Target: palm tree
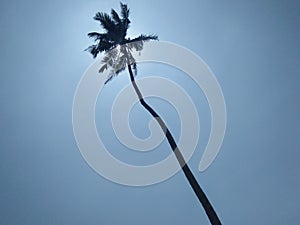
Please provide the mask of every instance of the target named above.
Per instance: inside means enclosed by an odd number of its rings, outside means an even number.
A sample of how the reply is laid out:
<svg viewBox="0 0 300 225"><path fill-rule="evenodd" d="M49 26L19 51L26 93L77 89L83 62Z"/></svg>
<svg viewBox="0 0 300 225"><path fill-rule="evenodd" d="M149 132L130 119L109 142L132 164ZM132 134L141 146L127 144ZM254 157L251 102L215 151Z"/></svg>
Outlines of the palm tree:
<svg viewBox="0 0 300 225"><path fill-rule="evenodd" d="M104 63L99 70L100 73L106 70L110 70L110 72L105 83L109 82L114 77L127 68L130 76L130 80L142 106L156 119L163 131L186 177L204 209L212 225L219 225L221 223L217 215L205 194L189 168L174 139L170 131L162 119L145 101L135 81L135 75L137 75L137 67L136 62L132 54L132 50L142 51L144 42L152 40L158 40L157 35L141 35L133 39L127 38L127 31L131 22L129 19L129 10L126 4L120 3L121 9L121 17L113 8L111 11L111 16L106 13L97 12L94 19L100 22L100 25L104 28L105 33L92 32L88 34L89 37L94 38L95 44L90 46L86 49L92 54L94 58L97 57L98 53L104 52L105 55L102 61Z"/></svg>

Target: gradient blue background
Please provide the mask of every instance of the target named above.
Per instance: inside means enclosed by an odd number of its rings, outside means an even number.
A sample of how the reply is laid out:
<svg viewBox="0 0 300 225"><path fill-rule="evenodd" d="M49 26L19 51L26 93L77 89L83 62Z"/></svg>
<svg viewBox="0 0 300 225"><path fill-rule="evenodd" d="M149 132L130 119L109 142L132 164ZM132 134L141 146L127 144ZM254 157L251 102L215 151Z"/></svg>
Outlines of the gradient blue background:
<svg viewBox="0 0 300 225"><path fill-rule="evenodd" d="M135 188L118 185L106 180L94 172L83 159L76 145L72 129L72 103L77 84L86 69L93 61L90 55L82 50L92 43L85 34L98 28L98 24L91 19L97 11L109 12L111 8L119 9L119 1L71 1L67 0L59 1L10 0L0 2L0 58L0 129L0 225L62 225L97 224L110 225L191 224L208 224L207 218L181 172L165 182L147 187ZM200 138L199 148L189 163L196 176L215 207L223 223L232 225L247 224L300 224L300 165L299 161L300 155L300 90L299 83L300 63L300 1L270 1L213 1L209 0L193 1L133 1L127 1L131 11L132 26L129 34L156 33L160 39L177 43L190 49L203 58L216 75L223 90L227 105L228 123L225 139L220 154L208 170L203 173L196 171L209 133L209 109L202 113L203 134ZM107 144L118 147L107 126L101 124L109 114L109 103L120 88L129 82L126 73L107 86L97 106L97 121L99 132L108 135ZM177 114L153 98L153 103L170 125L178 137ZM138 131L146 127L150 116L137 106L133 109L132 128ZM172 75L166 73L172 69L153 65L140 70L153 73L163 73L172 80ZM200 110L206 106L204 97L191 87L191 92ZM147 137L147 128L139 134ZM169 152L166 144L163 151Z"/></svg>

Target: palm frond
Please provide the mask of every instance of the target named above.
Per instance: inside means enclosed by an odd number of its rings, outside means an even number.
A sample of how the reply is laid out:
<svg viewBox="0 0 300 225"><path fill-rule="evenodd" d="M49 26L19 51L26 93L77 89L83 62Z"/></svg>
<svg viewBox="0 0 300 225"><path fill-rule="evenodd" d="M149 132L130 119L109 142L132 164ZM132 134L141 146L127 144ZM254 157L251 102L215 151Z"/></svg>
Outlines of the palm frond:
<svg viewBox="0 0 300 225"><path fill-rule="evenodd" d="M114 48L116 45L115 43L108 41L101 40L103 41L99 42L99 48L98 46L99 52L101 52L108 51Z"/></svg>
<svg viewBox="0 0 300 225"><path fill-rule="evenodd" d="M128 8L126 4L120 3L121 8L121 12L122 22L124 30L125 35L124 38L126 35L126 33L129 27L129 25L131 22L129 19L129 13L130 13Z"/></svg>
<svg viewBox="0 0 300 225"><path fill-rule="evenodd" d="M110 51L106 53L105 54L105 55L102 60L101 62L106 64L108 66L106 67L111 67L113 68L115 63L117 59L117 57L115 53L113 52L115 51Z"/></svg>
<svg viewBox="0 0 300 225"><path fill-rule="evenodd" d="M93 56L93 58L96 58L99 53L102 52L108 51L112 49L117 45L111 42L102 40L98 43L90 46L86 49L84 50L90 52Z"/></svg>
<svg viewBox="0 0 300 225"><path fill-rule="evenodd" d="M110 51L106 51L105 53L105 57L112 58L112 59L116 59L117 58L119 54L119 50L116 48L111 49Z"/></svg>
<svg viewBox="0 0 300 225"><path fill-rule="evenodd" d="M111 50L106 52L105 51L105 55L103 58L101 62L104 63L99 70L99 72L104 72L104 70L110 69L107 79L105 82L105 84L112 80L113 78L126 69L127 61L127 57L121 52L121 48L115 48Z"/></svg>
<svg viewBox="0 0 300 225"><path fill-rule="evenodd" d="M141 34L141 35L133 39L130 39L126 42L129 43L139 41L146 42L144 41L154 40L158 40L158 36L156 35L145 35Z"/></svg>
<svg viewBox="0 0 300 225"><path fill-rule="evenodd" d="M143 35L143 34L137 37L138 38L131 39L127 39L126 41L126 45L130 50L134 48L135 50L140 52L142 51L144 42L151 40L158 40L158 37L155 35Z"/></svg>
<svg viewBox="0 0 300 225"><path fill-rule="evenodd" d="M108 70L108 66L109 65L105 64L101 66L99 70L99 73L103 73L107 68Z"/></svg>
<svg viewBox="0 0 300 225"><path fill-rule="evenodd" d="M111 81L114 75L113 73L110 73L107 78L104 84L106 84L110 81Z"/></svg>
<svg viewBox="0 0 300 225"><path fill-rule="evenodd" d="M115 24L120 25L122 22L117 12L113 9L111 9L111 14L112 18L115 23Z"/></svg>
<svg viewBox="0 0 300 225"><path fill-rule="evenodd" d="M118 74L124 70L125 70L126 66L126 57L127 56L123 55L116 60L116 64L114 66L114 70L116 74Z"/></svg>
<svg viewBox="0 0 300 225"><path fill-rule="evenodd" d="M90 32L89 34L88 32L88 37L93 38L95 41L104 39L106 36L106 34L95 32Z"/></svg>
<svg viewBox="0 0 300 225"><path fill-rule="evenodd" d="M110 16L106 13L97 12L95 16L94 17L95 20L99 21L101 25L105 30L109 32L110 31L115 31L116 29L116 25Z"/></svg>
<svg viewBox="0 0 300 225"><path fill-rule="evenodd" d="M129 18L129 10L126 4L120 3L121 11L122 20L125 20Z"/></svg>
<svg viewBox="0 0 300 225"><path fill-rule="evenodd" d="M99 52L97 48L98 45L93 45L89 46L86 50L85 48L85 51L89 51L93 56L93 58L96 58Z"/></svg>
<svg viewBox="0 0 300 225"><path fill-rule="evenodd" d="M134 48L136 51L141 51L143 48L143 42L141 41L134 41L136 42L131 42L125 45L131 50Z"/></svg>

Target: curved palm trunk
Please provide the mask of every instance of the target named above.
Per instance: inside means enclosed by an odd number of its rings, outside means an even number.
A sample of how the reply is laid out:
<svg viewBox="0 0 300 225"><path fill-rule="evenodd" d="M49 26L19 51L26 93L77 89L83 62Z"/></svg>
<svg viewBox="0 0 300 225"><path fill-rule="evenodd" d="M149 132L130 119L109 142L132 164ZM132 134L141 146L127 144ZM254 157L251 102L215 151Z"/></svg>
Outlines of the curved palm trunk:
<svg viewBox="0 0 300 225"><path fill-rule="evenodd" d="M221 223L217 215L205 194L198 183L190 169L184 159L171 133L164 122L161 118L145 101L135 81L131 66L128 63L127 67L130 75L130 79L132 84L141 104L156 120L159 124L163 131L181 167L194 192L198 198L202 205L212 225L221 225Z"/></svg>

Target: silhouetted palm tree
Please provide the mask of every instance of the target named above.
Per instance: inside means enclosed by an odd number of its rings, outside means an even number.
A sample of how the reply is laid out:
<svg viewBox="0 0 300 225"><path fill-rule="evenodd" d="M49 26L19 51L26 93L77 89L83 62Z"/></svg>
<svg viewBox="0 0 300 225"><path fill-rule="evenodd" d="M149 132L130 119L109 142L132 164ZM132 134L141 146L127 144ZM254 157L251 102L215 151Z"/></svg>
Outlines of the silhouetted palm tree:
<svg viewBox="0 0 300 225"><path fill-rule="evenodd" d="M129 16L129 10L126 4L121 3L121 17L113 8L111 11L111 16L105 13L97 12L94 19L100 22L105 31L105 33L92 32L87 35L94 39L96 43L88 47L87 50L92 54L94 58L99 54L97 53L105 52L105 55L102 61L104 64L99 70L100 73L107 69L111 69L105 84L115 76L127 68L129 72L131 82L142 106L156 119L163 131L183 171L191 186L202 205L212 225L222 224L221 223L211 204L192 173L184 159L169 129L161 118L145 101L135 81L135 76L137 73L137 66L134 58L131 53L133 49L140 52L143 48L143 42L151 40L156 40L159 38L155 35L141 35L133 39L127 38L127 32L130 23Z"/></svg>

